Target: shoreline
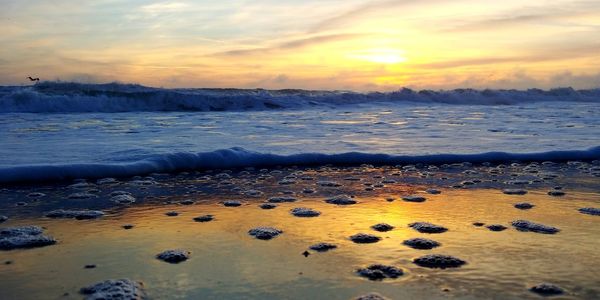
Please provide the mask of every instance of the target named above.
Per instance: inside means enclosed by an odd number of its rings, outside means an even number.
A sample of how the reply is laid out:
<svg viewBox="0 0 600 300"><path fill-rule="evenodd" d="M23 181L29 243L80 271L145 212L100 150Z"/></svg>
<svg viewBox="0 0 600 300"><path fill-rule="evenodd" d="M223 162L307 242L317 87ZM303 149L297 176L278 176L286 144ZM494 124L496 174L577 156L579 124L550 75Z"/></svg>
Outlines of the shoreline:
<svg viewBox="0 0 600 300"><path fill-rule="evenodd" d="M411 156L403 155L374 154L355 152L336 154L309 153L286 155L281 155L249 151L239 147L199 153L180 153L161 155L135 162L114 164L84 164L17 166L0 168L0 184L56 182L78 179L99 179L107 177L122 178L147 175L153 173L171 173L220 169L234 169L297 166L309 167L323 165L329 165L345 167L350 166L358 166L362 164L383 165L407 165L422 164L443 166L445 165L465 163L486 165L518 162L522 163L537 162L551 162L558 163L572 161L582 161L594 164L600 163L600 145L586 150L560 151L553 151L534 153L521 153L491 152L476 154L440 154Z"/></svg>

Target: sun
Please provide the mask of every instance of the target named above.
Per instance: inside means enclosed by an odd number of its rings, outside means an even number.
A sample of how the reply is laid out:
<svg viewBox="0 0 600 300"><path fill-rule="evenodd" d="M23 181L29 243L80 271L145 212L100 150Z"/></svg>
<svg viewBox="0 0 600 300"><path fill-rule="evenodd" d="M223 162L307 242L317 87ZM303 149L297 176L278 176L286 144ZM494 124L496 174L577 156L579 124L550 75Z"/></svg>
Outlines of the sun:
<svg viewBox="0 0 600 300"><path fill-rule="evenodd" d="M355 59L381 64L396 64L405 62L408 59L406 59L404 51L397 49L367 49L363 50L351 51L348 55L349 58Z"/></svg>

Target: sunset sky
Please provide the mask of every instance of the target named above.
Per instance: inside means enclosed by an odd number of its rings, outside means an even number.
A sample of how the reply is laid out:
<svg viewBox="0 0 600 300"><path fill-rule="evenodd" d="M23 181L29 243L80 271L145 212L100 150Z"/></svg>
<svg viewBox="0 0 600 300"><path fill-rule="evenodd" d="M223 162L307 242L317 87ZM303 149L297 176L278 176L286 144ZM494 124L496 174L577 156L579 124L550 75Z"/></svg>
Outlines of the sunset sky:
<svg viewBox="0 0 600 300"><path fill-rule="evenodd" d="M393 90L404 86L414 88L516 88L570 86L578 88L600 87L600 1L482 0L359 1L355 0L179 1L118 1L112 0L74 1L0 0L0 85L22 84L29 75L48 80L91 82L116 81L166 87L302 88L306 89Z"/></svg>

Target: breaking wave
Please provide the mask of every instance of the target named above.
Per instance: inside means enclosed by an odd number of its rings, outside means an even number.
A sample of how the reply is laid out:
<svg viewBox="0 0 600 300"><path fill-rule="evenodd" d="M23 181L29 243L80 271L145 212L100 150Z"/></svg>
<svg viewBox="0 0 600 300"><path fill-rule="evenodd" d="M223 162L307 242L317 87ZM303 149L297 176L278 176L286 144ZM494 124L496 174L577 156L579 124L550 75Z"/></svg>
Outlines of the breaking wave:
<svg viewBox="0 0 600 300"><path fill-rule="evenodd" d="M155 88L132 84L111 83L105 84L89 84L62 82L43 82L33 86L21 87L0 87L0 113L18 112L39 113L104 112L167 111L240 111L282 109L300 109L314 107L330 107L363 103L383 102L406 103L416 102L425 104L429 103L487 105L507 105L541 101L600 102L600 89L576 90L569 88L559 88L548 90L533 89L525 90L485 90L463 89L432 91L428 90L416 91L405 88L392 92L377 92L363 93L343 91L317 91L290 89L284 90L244 89L173 89Z"/></svg>
<svg viewBox="0 0 600 300"><path fill-rule="evenodd" d="M178 153L154 155L141 160L119 163L111 163L47 165L29 165L9 167L0 167L0 183L19 183L68 180L79 178L91 179L109 177L126 177L156 173L162 173L197 170L255 167L289 166L293 165L302 166L323 165L327 164L342 165L376 164L381 165L414 164L418 163L429 164L437 164L467 162L474 163L490 162L495 163L517 161L552 161L556 162L574 160L600 160L600 146L586 150L562 151L556 151L533 153L521 153L491 152L474 154L399 155L376 154L353 152L338 154L306 153L289 155L281 155L249 151L242 148L235 148L199 153Z"/></svg>

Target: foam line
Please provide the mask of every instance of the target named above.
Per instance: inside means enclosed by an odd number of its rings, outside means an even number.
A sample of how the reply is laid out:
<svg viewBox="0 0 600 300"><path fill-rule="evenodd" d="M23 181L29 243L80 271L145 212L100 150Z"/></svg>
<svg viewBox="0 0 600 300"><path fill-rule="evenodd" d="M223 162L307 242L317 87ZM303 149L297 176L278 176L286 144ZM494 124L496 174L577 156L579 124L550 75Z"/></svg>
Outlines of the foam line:
<svg viewBox="0 0 600 300"><path fill-rule="evenodd" d="M208 152L194 153L178 153L154 155L142 160L123 163L99 164L32 165L24 166L0 167L0 183L32 183L46 181L56 181L80 178L92 179L107 177L126 177L155 173L165 173L192 170L223 169L249 167L287 166L294 165L302 166L331 164L338 165L381 164L389 165L422 163L427 164L439 164L465 162L478 163L485 162L540 161L600 160L600 146L584 150L539 152L541 153L521 153L491 152L476 154L400 155L377 154L353 152L337 154L307 153L288 155L281 155L249 151L239 147Z"/></svg>

